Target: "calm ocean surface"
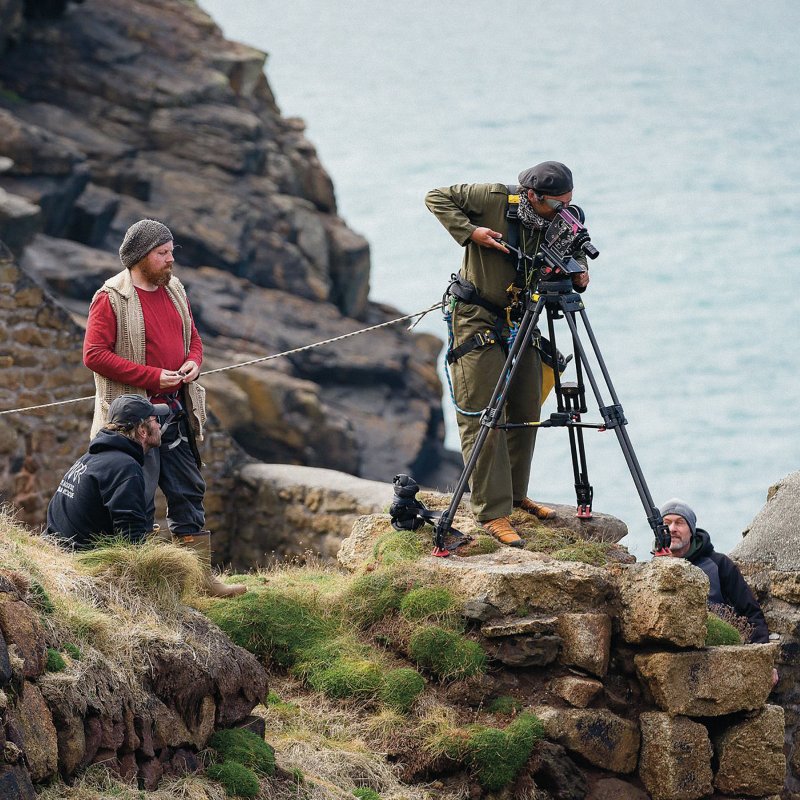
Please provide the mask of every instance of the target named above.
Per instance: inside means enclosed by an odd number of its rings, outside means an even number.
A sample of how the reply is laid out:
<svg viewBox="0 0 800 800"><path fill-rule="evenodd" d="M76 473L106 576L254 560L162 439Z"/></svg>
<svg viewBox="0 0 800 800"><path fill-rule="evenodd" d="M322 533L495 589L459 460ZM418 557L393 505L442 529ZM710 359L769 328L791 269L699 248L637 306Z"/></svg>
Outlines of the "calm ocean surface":
<svg viewBox="0 0 800 800"><path fill-rule="evenodd" d="M768 486L800 466L797 408L800 397L797 346L800 241L800 51L796 42L800 3L780 0L769 4L575 0L568 7L517 2L349 2L342 5L315 0L199 0L229 37L268 51L267 75L283 114L305 118L308 134L334 181L341 215L371 242L373 263L371 297L412 313L436 302L460 260L461 251L422 205L427 189L459 182L514 181L520 170L548 158L567 162L576 176L575 202L584 207L592 238L602 255L593 263L586 308L629 422L628 431L656 504L677 495L692 505L720 551L730 550L764 502ZM614 434L587 432L587 450L596 510L620 516L631 530L624 543L640 558L648 557L650 529ZM556 502L574 503L567 434L559 429L539 433L531 496ZM440 314L430 314L419 328L445 336ZM457 449L454 414L448 400L448 445Z"/></svg>

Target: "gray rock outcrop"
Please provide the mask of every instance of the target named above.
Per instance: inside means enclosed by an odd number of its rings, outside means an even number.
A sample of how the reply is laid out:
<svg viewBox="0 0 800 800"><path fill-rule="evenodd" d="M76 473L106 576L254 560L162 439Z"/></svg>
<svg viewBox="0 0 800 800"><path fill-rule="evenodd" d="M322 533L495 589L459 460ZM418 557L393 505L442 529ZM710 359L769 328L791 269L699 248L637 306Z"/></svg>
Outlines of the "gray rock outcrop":
<svg viewBox="0 0 800 800"><path fill-rule="evenodd" d="M83 322L92 295L104 278L121 268L115 254L127 226L146 215L167 222L180 246L177 271L186 285L206 351L204 371L308 345L400 316L394 309L368 302L370 260L368 243L338 217L333 186L299 120L281 116L264 73L265 53L224 39L218 27L195 3L149 0L30 3L0 0L0 235L22 270ZM209 376L211 408L251 458L337 469L367 478L390 480L397 471L410 471L421 481L444 485L458 473L458 457L446 451L436 360L442 342L428 334L410 335L396 325L317 350L299 352L264 365ZM89 376L77 374L62 396L73 396ZM54 425L64 417L53 411Z"/></svg>

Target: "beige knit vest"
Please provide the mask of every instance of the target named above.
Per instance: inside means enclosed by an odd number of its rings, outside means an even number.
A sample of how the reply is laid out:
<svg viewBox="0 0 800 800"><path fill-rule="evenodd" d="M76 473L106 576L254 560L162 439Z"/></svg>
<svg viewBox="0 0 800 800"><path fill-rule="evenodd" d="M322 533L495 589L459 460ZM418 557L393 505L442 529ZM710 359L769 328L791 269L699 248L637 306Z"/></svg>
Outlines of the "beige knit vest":
<svg viewBox="0 0 800 800"><path fill-rule="evenodd" d="M129 270L125 269L105 282L95 295L94 299L102 292L107 294L117 322L115 353L125 359L145 366L146 346L144 319L141 304L131 278ZM96 389L94 417L90 436L94 437L107 422L109 404L122 394L134 394L147 396L147 392L142 388L113 381L98 373L94 373ZM187 410L197 438L201 441L206 420L205 391L196 381L185 385ZM186 292L179 280L173 276L166 288L168 294L181 318L183 330L184 354L188 355L191 339L191 320Z"/></svg>

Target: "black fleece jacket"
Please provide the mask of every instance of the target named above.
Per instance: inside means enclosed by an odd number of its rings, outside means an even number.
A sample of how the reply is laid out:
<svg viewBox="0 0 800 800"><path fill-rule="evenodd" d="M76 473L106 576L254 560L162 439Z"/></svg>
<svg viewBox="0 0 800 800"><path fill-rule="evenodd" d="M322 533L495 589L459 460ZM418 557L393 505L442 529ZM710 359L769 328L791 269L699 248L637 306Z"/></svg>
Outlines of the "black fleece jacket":
<svg viewBox="0 0 800 800"><path fill-rule="evenodd" d="M707 531L697 528L689 551L685 557L693 564L703 570L710 582L708 602L712 604L722 604L732 607L738 615L746 617L753 628L750 643L765 643L769 641L769 633L764 615L759 604L735 563L727 556L715 551Z"/></svg>
<svg viewBox="0 0 800 800"><path fill-rule="evenodd" d="M79 458L63 477L49 505L47 514L48 532L73 543L77 549L87 549L97 537L120 535L134 542L141 540L146 534L144 464L144 452L141 445L119 433L101 430L91 442L88 452Z"/></svg>

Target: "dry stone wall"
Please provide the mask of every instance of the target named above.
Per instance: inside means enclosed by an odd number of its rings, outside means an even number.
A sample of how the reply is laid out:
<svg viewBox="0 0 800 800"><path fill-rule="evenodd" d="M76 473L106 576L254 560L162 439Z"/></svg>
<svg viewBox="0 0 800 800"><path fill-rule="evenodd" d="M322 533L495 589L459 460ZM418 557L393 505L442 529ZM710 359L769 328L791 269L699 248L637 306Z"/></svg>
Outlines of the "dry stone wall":
<svg viewBox="0 0 800 800"><path fill-rule="evenodd" d="M422 584L448 586L464 599L463 612L493 665L492 677L483 685L483 703L496 694L509 694L540 716L548 740L564 749L573 766L585 776L564 797L596 800L603 797L650 797L656 800L699 800L703 798L774 798L784 790L788 762L784 752L784 711L772 690L772 670L780 651L777 644L705 647L708 581L703 572L682 559L661 558L645 563L600 566L557 561L541 553L504 548L490 554L445 558L424 557L413 566ZM359 519L340 552L340 563L351 571L372 570L379 539L391 531L388 516L375 515Z"/></svg>

